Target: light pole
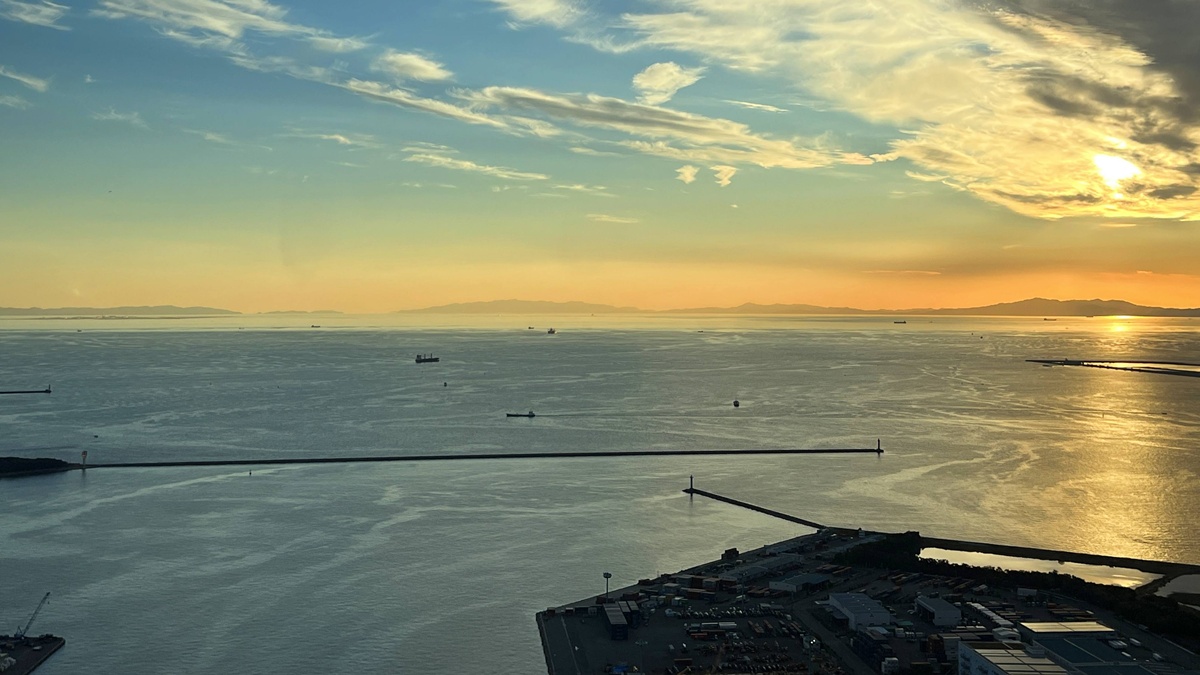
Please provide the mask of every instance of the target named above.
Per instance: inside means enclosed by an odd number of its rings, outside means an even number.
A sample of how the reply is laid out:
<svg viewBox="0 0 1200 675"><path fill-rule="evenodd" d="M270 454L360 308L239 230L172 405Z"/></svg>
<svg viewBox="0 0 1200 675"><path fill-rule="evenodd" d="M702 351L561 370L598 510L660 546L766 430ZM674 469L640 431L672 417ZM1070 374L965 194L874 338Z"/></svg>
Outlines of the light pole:
<svg viewBox="0 0 1200 675"><path fill-rule="evenodd" d="M639 666L640 672L646 672L644 662L645 652L645 648L648 644L648 641L644 640L637 640L634 644L640 648L640 657Z"/></svg>
<svg viewBox="0 0 1200 675"><path fill-rule="evenodd" d="M607 603L608 602L609 588L609 581L613 575L609 572L603 572L603 577L605 580L605 589L604 602Z"/></svg>

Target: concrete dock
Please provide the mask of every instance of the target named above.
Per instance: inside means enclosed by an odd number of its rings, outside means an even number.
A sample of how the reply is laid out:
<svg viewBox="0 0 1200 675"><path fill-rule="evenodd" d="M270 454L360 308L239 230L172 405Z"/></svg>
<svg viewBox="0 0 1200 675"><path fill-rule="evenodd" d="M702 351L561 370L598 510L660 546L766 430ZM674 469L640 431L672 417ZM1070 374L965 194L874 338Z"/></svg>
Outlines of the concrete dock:
<svg viewBox="0 0 1200 675"><path fill-rule="evenodd" d="M47 634L37 637L29 637L18 639L13 636L0 635L0 664L7 658L13 660L6 669L0 667L5 675L26 675L34 671L51 656L65 645L65 639L57 636Z"/></svg>

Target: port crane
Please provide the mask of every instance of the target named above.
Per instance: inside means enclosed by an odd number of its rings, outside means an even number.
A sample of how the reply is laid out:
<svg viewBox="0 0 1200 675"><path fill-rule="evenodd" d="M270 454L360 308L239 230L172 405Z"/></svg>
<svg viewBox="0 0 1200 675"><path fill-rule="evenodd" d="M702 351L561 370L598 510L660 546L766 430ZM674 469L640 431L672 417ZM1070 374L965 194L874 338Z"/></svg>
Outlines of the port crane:
<svg viewBox="0 0 1200 675"><path fill-rule="evenodd" d="M18 641L24 638L36 619L38 615L50 597L51 593L47 592L43 597L41 601L23 628L18 627L15 637Z"/></svg>

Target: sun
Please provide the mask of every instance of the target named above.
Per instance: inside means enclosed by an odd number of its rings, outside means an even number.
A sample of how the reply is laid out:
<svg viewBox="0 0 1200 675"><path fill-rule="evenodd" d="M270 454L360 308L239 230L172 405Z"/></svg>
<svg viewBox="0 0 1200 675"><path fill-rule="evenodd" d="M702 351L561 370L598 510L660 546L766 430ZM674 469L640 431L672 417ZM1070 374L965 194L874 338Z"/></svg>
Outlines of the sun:
<svg viewBox="0 0 1200 675"><path fill-rule="evenodd" d="M1119 188L1121 181L1140 175L1142 171L1134 164L1122 158L1109 155L1097 154L1092 159L1105 183L1111 188L1115 190Z"/></svg>

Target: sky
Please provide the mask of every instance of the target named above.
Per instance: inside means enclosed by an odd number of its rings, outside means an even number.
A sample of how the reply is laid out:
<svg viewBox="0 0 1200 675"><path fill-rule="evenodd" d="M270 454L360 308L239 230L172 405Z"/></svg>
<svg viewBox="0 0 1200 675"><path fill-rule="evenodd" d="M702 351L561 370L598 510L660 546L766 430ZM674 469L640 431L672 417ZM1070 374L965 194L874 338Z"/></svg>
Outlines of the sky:
<svg viewBox="0 0 1200 675"><path fill-rule="evenodd" d="M378 0L0 0L0 306L206 305L243 311L318 310L376 312L491 299L579 300L650 309L780 303L887 308L976 306L1031 297L1120 299L1157 306L1200 306L1200 37L1200 4L1192 0L892 0L883 3L828 0L441 0L427 3Z"/></svg>

